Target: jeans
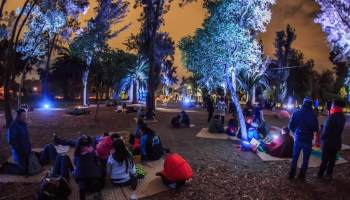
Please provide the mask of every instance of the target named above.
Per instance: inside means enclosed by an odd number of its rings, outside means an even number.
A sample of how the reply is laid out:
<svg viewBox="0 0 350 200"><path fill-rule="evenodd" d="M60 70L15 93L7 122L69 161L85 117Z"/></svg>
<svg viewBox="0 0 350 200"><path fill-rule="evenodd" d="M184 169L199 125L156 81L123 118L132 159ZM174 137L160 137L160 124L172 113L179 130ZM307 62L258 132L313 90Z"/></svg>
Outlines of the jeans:
<svg viewBox="0 0 350 200"><path fill-rule="evenodd" d="M294 144L293 153L293 158L291 164L291 170L290 174L294 176L296 172L297 165L299 156L301 152L302 150L303 152L303 160L300 173L300 176L305 176L308 166L309 159L312 151L312 143L310 142L298 141L296 140Z"/></svg>
<svg viewBox="0 0 350 200"><path fill-rule="evenodd" d="M336 161L337 153L338 151L335 149L322 149L322 162L319 169L318 176L322 177L324 174L325 172L325 170L327 175L332 175L334 166Z"/></svg>

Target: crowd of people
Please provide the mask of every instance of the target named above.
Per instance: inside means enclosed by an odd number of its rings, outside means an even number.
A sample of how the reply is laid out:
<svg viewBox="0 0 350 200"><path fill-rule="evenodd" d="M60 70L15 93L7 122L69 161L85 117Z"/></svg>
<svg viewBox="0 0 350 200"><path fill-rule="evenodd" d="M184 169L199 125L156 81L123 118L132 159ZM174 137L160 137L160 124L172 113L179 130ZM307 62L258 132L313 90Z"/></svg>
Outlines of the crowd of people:
<svg viewBox="0 0 350 200"><path fill-rule="evenodd" d="M13 163L5 163L1 169L1 173L14 174L28 176L38 174L43 170L42 165L52 165L48 175L41 184L49 182L48 180L59 180L62 184L69 181L71 173L79 187L80 200L84 200L87 193L99 193L104 186L107 178L114 185L118 187L129 186L135 191L138 177L134 158L139 157L142 164L160 159L165 156L164 170L156 174L162 179L163 183L172 188L178 188L192 177L192 170L188 162L178 154L172 153L164 147L159 136L143 121L144 113L141 109L137 114L138 118L135 130L129 137L128 143L120 133L108 133L94 138L82 133L74 140L67 140L54 134L52 142L44 146L41 152L32 151L30 136L26 120L27 116L26 109L21 108L17 110L16 118L8 130L7 138L12 151ZM305 98L301 107L293 113L288 126L281 129L280 133L270 133L270 127L264 120L263 107L260 103L254 107L250 101L245 105L243 112L247 130L247 138L242 138L237 116L234 112L225 127L225 117L228 113L228 108L223 98L220 98L216 104L209 98L206 103L209 125L208 132L216 134L226 134L231 137L237 137L241 139L241 149L266 152L272 156L284 158L292 158L289 175L289 179L295 179L299 154L303 153L302 165L298 176L300 180L305 180L309 159L313 150L313 143L316 133L320 133L319 137L322 155L322 162L319 168L318 177L321 178L325 175L331 178L338 153L342 145L342 134L346 120L343 111L345 104L341 99L333 101L329 114L320 130L315 104L310 98ZM190 128L190 116L183 111L172 119L171 124L173 128ZM69 147L74 149L73 162L68 155ZM48 193L39 193L38 199L51 199L44 196ZM67 195L67 191L61 188L57 194Z"/></svg>
<svg viewBox="0 0 350 200"><path fill-rule="evenodd" d="M107 180L117 187L130 186L134 191L137 186L138 179L144 175L137 174L136 166L134 160L137 155L141 155L141 163L145 165L150 161L158 160L165 156L164 170L156 174L161 177L163 183L172 188L177 188L192 178L192 170L188 162L182 158L179 154L173 154L168 150L164 148L159 136L141 119L138 120L136 129L130 136L129 143L125 142L124 138L121 134L115 133L106 133L102 136L93 137L80 133L78 138L73 140L67 140L53 133L53 138L51 143L44 146L42 152L34 152L31 147L31 143L26 120L27 113L25 109L21 108L17 112L17 116L8 131L8 142L11 147L14 162L9 162L2 165L1 172L8 174L23 175L26 177L39 174L45 165L51 165L48 175L43 178L38 196L38 200L50 199L54 196L61 199L66 199L69 194L69 186L70 174L72 174L79 187L79 195L81 200L86 199L86 193L94 193L97 199ZM68 154L69 148L74 148L73 162ZM58 187L49 187L49 185Z"/></svg>

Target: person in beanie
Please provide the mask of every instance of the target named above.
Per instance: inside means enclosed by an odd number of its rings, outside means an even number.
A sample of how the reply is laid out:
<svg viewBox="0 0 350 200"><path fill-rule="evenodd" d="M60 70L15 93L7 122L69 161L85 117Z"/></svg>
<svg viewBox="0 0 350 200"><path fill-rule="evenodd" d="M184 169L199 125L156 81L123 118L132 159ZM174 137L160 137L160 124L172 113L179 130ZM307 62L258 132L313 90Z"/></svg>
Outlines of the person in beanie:
<svg viewBox="0 0 350 200"><path fill-rule="evenodd" d="M296 174L297 165L299 156L301 151L303 151L303 161L299 175L299 179L305 180L306 173L308 166L309 158L311 154L312 150L312 144L314 133L318 131L319 126L317 117L312 108L313 103L311 99L306 97L303 102L302 108L294 112L291 119L289 123L289 128L294 134L293 158L291 163L291 167L289 175L289 179L293 179Z"/></svg>
<svg viewBox="0 0 350 200"><path fill-rule="evenodd" d="M343 108L345 107L345 103L341 100L336 100L333 104L328 117L325 121L323 130L321 133L321 142L322 158L322 162L319 169L318 176L320 178L322 178L325 172L327 177L331 178L332 176L333 168L335 164L336 160L337 152L341 149L342 143L342 132L343 132L346 120L345 116L343 112Z"/></svg>

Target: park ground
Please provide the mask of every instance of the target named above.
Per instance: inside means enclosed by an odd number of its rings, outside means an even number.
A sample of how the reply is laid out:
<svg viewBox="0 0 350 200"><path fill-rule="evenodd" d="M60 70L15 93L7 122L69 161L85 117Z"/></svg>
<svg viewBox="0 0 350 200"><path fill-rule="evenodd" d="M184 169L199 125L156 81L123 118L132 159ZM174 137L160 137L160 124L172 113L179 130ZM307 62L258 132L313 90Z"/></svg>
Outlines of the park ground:
<svg viewBox="0 0 350 200"><path fill-rule="evenodd" d="M146 198L150 200L181 199L206 199L210 200L233 199L265 199L269 200L280 199L335 200L350 199L350 162L336 167L333 181L320 180L316 178L317 169L312 169L308 171L306 183L296 181L287 181L287 175L289 167L289 161L263 162L252 152L242 152L237 148L238 142L222 140L202 139L195 136L202 128L207 126L206 119L207 115L204 110L189 113L195 128L173 130L169 124L170 120L176 113L162 112L157 112L158 122L149 124L160 136L165 146L182 155L190 162L194 171L194 179L186 186L176 191L168 191ZM41 147L52 140L52 133L56 132L59 136L67 138L76 138L81 131L92 136L100 135L107 131L126 131L131 132L135 128L134 113L123 116L119 113L114 112L113 108L107 107L102 107L97 122L94 122L94 114L75 117L66 115L66 110L46 110L29 112L29 127L33 148ZM0 184L0 200L7 200L14 199L19 200L34 199L35 192L38 190L39 184L25 184L11 183L9 184ZM0 163L4 162L9 156L9 149L5 139L5 133L4 128L1 132L0 155ZM276 119L272 114L264 116L270 124L281 127L286 125L288 121ZM345 129L343 143L350 145L350 128ZM350 160L350 151L346 151L341 153L345 159ZM0 117L3 123L3 115Z"/></svg>

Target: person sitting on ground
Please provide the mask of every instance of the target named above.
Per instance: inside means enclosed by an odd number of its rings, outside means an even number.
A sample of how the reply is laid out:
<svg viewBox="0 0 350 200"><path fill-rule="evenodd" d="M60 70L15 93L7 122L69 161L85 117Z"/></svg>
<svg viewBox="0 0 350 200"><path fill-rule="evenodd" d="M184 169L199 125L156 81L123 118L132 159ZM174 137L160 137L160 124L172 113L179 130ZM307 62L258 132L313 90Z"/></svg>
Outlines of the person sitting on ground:
<svg viewBox="0 0 350 200"><path fill-rule="evenodd" d="M273 136L273 139L271 143L269 144L265 144L266 150L268 154L275 157L284 158L292 158L293 154L293 152L294 138L290 135L290 131L288 127L284 127L283 129L282 127L281 134L279 135Z"/></svg>
<svg viewBox="0 0 350 200"><path fill-rule="evenodd" d="M26 121L27 119L27 114L25 109L21 108L17 110L17 115L15 121L11 125L7 132L7 139L12 151L12 156L15 163L11 170L9 168L5 173L24 175L29 175L29 159L31 152L31 143Z"/></svg>
<svg viewBox="0 0 350 200"><path fill-rule="evenodd" d="M149 160L156 160L160 159L163 155L164 151L160 138L156 135L154 131L146 126L142 127L141 126L142 135L140 139L140 148L141 158L143 162Z"/></svg>
<svg viewBox="0 0 350 200"><path fill-rule="evenodd" d="M146 114L145 111L144 107L139 107L139 108L137 112L137 119L144 119Z"/></svg>
<svg viewBox="0 0 350 200"><path fill-rule="evenodd" d="M181 125L187 128L191 127L190 126L190 120L189 116L185 111L181 111L180 116L181 116L180 121Z"/></svg>
<svg viewBox="0 0 350 200"><path fill-rule="evenodd" d="M98 158L99 156L102 172L102 177L105 178L106 174L106 168L107 160L113 148L113 141L114 141L121 138L121 136L117 133L112 133L110 136L109 133L106 133L105 136L100 139L96 146L96 151Z"/></svg>
<svg viewBox="0 0 350 200"><path fill-rule="evenodd" d="M132 189L135 190L137 182L136 177L136 170L135 166L133 162L133 158L131 154L127 149L124 142L121 138L117 139L113 143L114 152L108 157L107 168L107 172L110 176L112 183L117 186L124 186L131 185Z"/></svg>
<svg viewBox="0 0 350 200"><path fill-rule="evenodd" d="M180 122L181 116L180 115L176 115L176 116L172 118L171 123L172 127L175 128L180 128L181 127L181 123Z"/></svg>
<svg viewBox="0 0 350 200"><path fill-rule="evenodd" d="M211 133L225 133L225 130L223 124L221 122L220 117L219 115L215 115L212 119L209 124L209 129L207 130Z"/></svg>
<svg viewBox="0 0 350 200"><path fill-rule="evenodd" d="M238 129L238 121L236 117L236 115L232 115L232 117L228 122L226 130L226 134L229 136L236 136L236 133Z"/></svg>
<svg viewBox="0 0 350 200"><path fill-rule="evenodd" d="M171 153L166 156L164 163L164 168L160 173L159 171L156 175L161 177L164 184L168 187L173 188L171 189L176 189L185 184L188 180L192 179L193 175L192 169L188 162L182 157L179 154L175 153Z"/></svg>
<svg viewBox="0 0 350 200"><path fill-rule="evenodd" d="M74 157L74 170L73 174L77 183L79 186L79 190L80 200L85 200L86 192L95 193L100 193L101 188L103 184L100 166L99 168L98 158L92 143L92 139L86 135L82 135L78 140L76 146Z"/></svg>
<svg viewBox="0 0 350 200"><path fill-rule="evenodd" d="M182 111L180 114L172 118L171 123L172 127L175 128L179 128L183 127L188 128L190 127L190 119L188 115L185 111Z"/></svg>
<svg viewBox="0 0 350 200"><path fill-rule="evenodd" d="M142 127L146 127L147 125L142 118L137 120L137 125L133 133L129 135L129 144L132 145L132 151L133 155L139 155L140 153L140 140L142 133L141 129Z"/></svg>

